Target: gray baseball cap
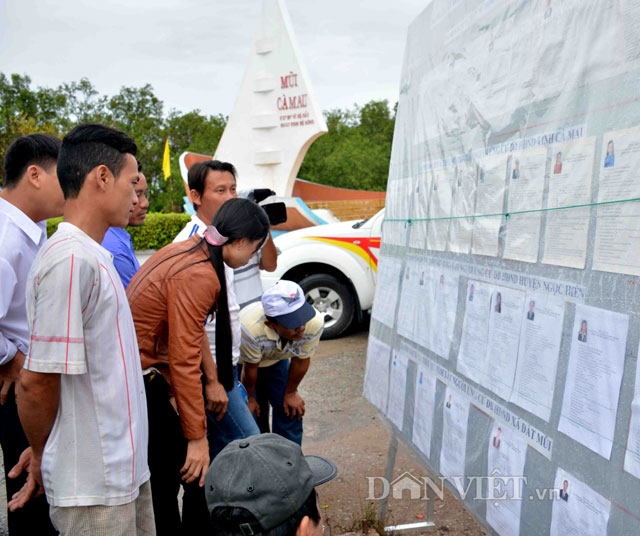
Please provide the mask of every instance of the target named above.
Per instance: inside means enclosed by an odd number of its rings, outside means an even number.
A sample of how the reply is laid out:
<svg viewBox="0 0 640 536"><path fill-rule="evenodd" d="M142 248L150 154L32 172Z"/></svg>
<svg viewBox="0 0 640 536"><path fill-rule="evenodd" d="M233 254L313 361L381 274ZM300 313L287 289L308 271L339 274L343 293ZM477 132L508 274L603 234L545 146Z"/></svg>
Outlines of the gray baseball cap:
<svg viewBox="0 0 640 536"><path fill-rule="evenodd" d="M276 434L261 434L231 442L219 453L210 466L205 477L205 490L208 507L210 512L219 507L232 507L243 508L251 512L257 520L259 527L250 527L252 531L247 531L246 522L239 522L238 532L247 533L268 531L279 525L292 516L300 509L310 495L313 488L334 478L337 474L337 468L330 460L317 456L304 456L299 445Z"/></svg>

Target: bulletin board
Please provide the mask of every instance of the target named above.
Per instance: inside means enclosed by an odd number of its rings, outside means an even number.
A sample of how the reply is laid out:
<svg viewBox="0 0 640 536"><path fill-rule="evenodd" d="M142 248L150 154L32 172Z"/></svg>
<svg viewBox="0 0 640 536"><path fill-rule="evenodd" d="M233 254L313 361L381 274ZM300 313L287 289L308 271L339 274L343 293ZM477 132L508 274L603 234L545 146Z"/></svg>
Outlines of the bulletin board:
<svg viewBox="0 0 640 536"><path fill-rule="evenodd" d="M640 329L640 6L638 0L433 0L409 27L403 66L363 392L394 428L484 525L500 535L599 535L640 534L640 380L637 364Z"/></svg>

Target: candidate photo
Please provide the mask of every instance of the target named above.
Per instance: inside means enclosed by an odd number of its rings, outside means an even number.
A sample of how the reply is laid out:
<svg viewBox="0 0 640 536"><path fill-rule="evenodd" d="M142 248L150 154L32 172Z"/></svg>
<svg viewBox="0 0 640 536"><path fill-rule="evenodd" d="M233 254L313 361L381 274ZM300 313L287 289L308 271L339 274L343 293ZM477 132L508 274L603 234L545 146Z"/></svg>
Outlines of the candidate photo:
<svg viewBox="0 0 640 536"><path fill-rule="evenodd" d="M556 154L556 158L554 166L553 171L554 174L558 174L562 172L562 154L563 153L559 152Z"/></svg>
<svg viewBox="0 0 640 536"><path fill-rule="evenodd" d="M615 163L614 144L613 140L610 140L607 145L607 151L604 160L604 168L614 167Z"/></svg>
<svg viewBox="0 0 640 536"><path fill-rule="evenodd" d="M587 322L588 321L584 320L581 323L581 327L579 332L578 335L578 340L582 342L587 342Z"/></svg>
<svg viewBox="0 0 640 536"><path fill-rule="evenodd" d="M535 317L535 313L534 311L535 305L535 301L531 300L529 306L529 310L527 313L527 319L533 321Z"/></svg>

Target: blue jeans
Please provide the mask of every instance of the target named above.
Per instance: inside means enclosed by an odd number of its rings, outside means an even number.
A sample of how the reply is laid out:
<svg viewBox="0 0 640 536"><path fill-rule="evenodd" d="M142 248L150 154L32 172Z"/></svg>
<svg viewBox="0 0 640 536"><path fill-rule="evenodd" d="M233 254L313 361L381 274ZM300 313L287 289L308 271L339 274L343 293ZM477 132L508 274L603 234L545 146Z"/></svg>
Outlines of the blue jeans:
<svg viewBox="0 0 640 536"><path fill-rule="evenodd" d="M217 422L215 414L207 412L207 435L209 446L209 454L212 461L227 444L237 439L241 439L260 433L259 429L246 404L243 393L237 386L237 372L234 368L235 381L233 390L227 392L228 400L228 406L226 412L221 420Z"/></svg>
<svg viewBox="0 0 640 536"><path fill-rule="evenodd" d="M273 410L272 423L272 432L282 436L300 445L302 444L303 427L302 420L298 420L298 417L290 418L284 413L283 400L288 380L290 360L284 359L269 367L260 367L258 370L258 376L256 388L256 395L260 398L267 398Z"/></svg>

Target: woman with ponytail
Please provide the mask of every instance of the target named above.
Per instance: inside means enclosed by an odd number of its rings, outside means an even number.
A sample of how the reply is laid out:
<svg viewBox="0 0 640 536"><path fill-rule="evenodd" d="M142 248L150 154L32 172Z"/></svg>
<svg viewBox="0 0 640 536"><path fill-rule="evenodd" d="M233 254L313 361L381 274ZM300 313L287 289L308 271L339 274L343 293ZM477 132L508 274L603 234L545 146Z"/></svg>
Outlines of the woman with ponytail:
<svg viewBox="0 0 640 536"><path fill-rule="evenodd" d="M269 230L268 218L262 208L249 200L236 198L224 203L205 232L204 239L197 236L164 247L147 260L128 285L127 293L136 329L144 376L149 419L149 462L153 503L158 534L197 534L207 525L209 516L202 486L209 463L205 408L215 413L224 413L227 399L218 395L232 389L234 381L231 352L231 335L224 266L235 268L245 265L264 243ZM207 318L215 314L216 327L216 363L212 358L205 330ZM184 487L182 521L177 500L180 484Z"/></svg>

